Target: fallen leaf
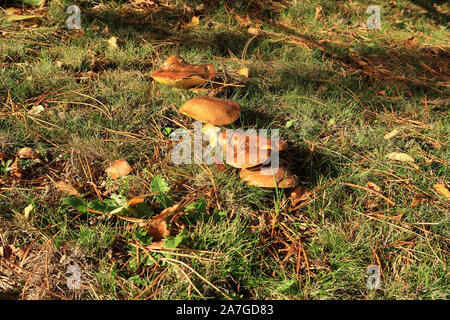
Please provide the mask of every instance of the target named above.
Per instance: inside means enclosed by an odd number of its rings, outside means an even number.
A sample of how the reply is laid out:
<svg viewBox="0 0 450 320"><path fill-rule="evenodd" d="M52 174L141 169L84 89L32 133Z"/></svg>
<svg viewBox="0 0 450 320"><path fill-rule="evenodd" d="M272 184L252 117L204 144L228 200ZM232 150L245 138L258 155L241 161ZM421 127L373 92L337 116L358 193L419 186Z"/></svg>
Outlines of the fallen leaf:
<svg viewBox="0 0 450 320"><path fill-rule="evenodd" d="M116 160L114 161L113 161L109 168L106 169L107 174L114 180L127 175L133 170L126 160Z"/></svg>
<svg viewBox="0 0 450 320"><path fill-rule="evenodd" d="M15 248L12 246L10 245L0 246L0 257L2 257L6 259L7 260L12 256Z"/></svg>
<svg viewBox="0 0 450 320"><path fill-rule="evenodd" d="M29 204L24 210L24 217L27 221L28 219L30 214L34 208L32 204Z"/></svg>
<svg viewBox="0 0 450 320"><path fill-rule="evenodd" d="M400 133L400 131L396 129L393 130L385 135L384 138L384 139L388 140L391 139Z"/></svg>
<svg viewBox="0 0 450 320"><path fill-rule="evenodd" d="M259 30L253 27L250 27L247 31L248 33L256 36L260 34Z"/></svg>
<svg viewBox="0 0 450 320"><path fill-rule="evenodd" d="M316 20L320 18L321 16L322 10L322 6L319 6L315 8L315 18Z"/></svg>
<svg viewBox="0 0 450 320"><path fill-rule="evenodd" d="M419 43L415 37L414 36L410 38L405 41L405 45L406 47L415 48L419 46Z"/></svg>
<svg viewBox="0 0 450 320"><path fill-rule="evenodd" d="M248 26L251 22L249 15L248 14L244 17L236 16L237 21L238 21L241 26Z"/></svg>
<svg viewBox="0 0 450 320"><path fill-rule="evenodd" d="M165 219L169 216L176 213L181 212L181 209L180 209L178 204L175 205L170 207L169 207L163 210L162 212L152 218L156 219Z"/></svg>
<svg viewBox="0 0 450 320"><path fill-rule="evenodd" d="M150 246L153 247L161 247L165 241L164 237L170 235L170 231L167 229L167 225L165 220L163 219L153 219L147 226L147 234L151 236L152 236L152 242Z"/></svg>
<svg viewBox="0 0 450 320"><path fill-rule="evenodd" d="M308 197L310 193L305 187L299 186L295 188L290 195L289 198L293 206L295 206L302 201L308 200Z"/></svg>
<svg viewBox="0 0 450 320"><path fill-rule="evenodd" d="M366 207L368 210L372 210L378 207L379 203L379 202L377 198L368 198L364 203Z"/></svg>
<svg viewBox="0 0 450 320"><path fill-rule="evenodd" d="M200 22L199 17L195 16L194 15L191 19L191 22L186 25L189 27L195 26L199 25Z"/></svg>
<svg viewBox="0 0 450 320"><path fill-rule="evenodd" d="M245 68L247 67L243 68L242 68L238 70L237 71L238 74L243 76L245 77L249 77L249 68Z"/></svg>
<svg viewBox="0 0 450 320"><path fill-rule="evenodd" d="M379 90L374 92L377 94L380 95L385 95L386 93L386 91L384 90Z"/></svg>
<svg viewBox="0 0 450 320"><path fill-rule="evenodd" d="M11 164L10 168L11 168L10 172L9 172L12 177L17 179L21 179L23 175L22 171L18 165L18 158L15 158L15 161Z"/></svg>
<svg viewBox="0 0 450 320"><path fill-rule="evenodd" d="M109 49L114 50L114 49L118 49L117 41L117 37L113 36L108 40L107 39Z"/></svg>
<svg viewBox="0 0 450 320"><path fill-rule="evenodd" d="M387 158L391 160L394 160L404 162L414 162L414 159L410 156L408 154L396 152L394 152L386 155Z"/></svg>
<svg viewBox="0 0 450 320"><path fill-rule="evenodd" d="M415 207L416 206L425 200L425 196L423 194L419 193L418 193L416 194L415 194L412 201L410 205L411 207Z"/></svg>
<svg viewBox="0 0 450 320"><path fill-rule="evenodd" d="M80 193L69 183L67 183L61 180L62 181L59 181L55 182L56 189L60 192L68 195L79 196L80 196Z"/></svg>
<svg viewBox="0 0 450 320"><path fill-rule="evenodd" d="M33 106L28 112L28 114L34 115L38 115L40 113L44 111L44 107L41 105L35 105L37 106Z"/></svg>
<svg viewBox="0 0 450 320"><path fill-rule="evenodd" d="M7 16L6 21L11 22L16 21L20 21L27 20L36 19L44 17L44 15L20 15L13 13L11 12L13 11L6 11Z"/></svg>
<svg viewBox="0 0 450 320"><path fill-rule="evenodd" d="M21 159L29 159L36 160L39 162L41 158L40 154L38 151L28 147L24 147L18 151L18 157Z"/></svg>
<svg viewBox="0 0 450 320"><path fill-rule="evenodd" d="M450 199L450 192L446 187L444 184L436 184L435 183L434 188L437 192L443 196L448 199Z"/></svg>

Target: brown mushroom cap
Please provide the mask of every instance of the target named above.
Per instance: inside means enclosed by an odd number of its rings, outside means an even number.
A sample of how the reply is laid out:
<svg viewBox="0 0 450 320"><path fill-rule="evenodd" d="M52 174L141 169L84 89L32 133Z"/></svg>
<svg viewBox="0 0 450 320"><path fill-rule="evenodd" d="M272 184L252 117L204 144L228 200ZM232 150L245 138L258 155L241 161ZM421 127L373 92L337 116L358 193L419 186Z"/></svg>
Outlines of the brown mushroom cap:
<svg viewBox="0 0 450 320"><path fill-rule="evenodd" d="M259 187L268 188L292 188L296 186L298 182L298 178L293 174L290 171L287 167L285 161L280 161L280 165L272 169L270 165L256 168L248 169L242 169L240 172L240 176L244 181L250 185Z"/></svg>
<svg viewBox="0 0 450 320"><path fill-rule="evenodd" d="M270 138L253 133L247 133L243 131L239 130L226 130L217 135L217 141L224 149L228 146L232 146L244 144L248 144L257 148L261 149L265 149L275 151L283 151L288 149L288 143L281 139Z"/></svg>
<svg viewBox="0 0 450 320"><path fill-rule="evenodd" d="M154 71L151 76L157 82L170 86L186 89L205 84L208 80L212 80L216 75L216 71L213 65L209 64L201 65L188 64L184 59L178 56L172 56L164 61L162 68Z"/></svg>
<svg viewBox="0 0 450 320"><path fill-rule="evenodd" d="M261 164L266 163L270 160L271 156L271 151L266 149L259 149L253 146L249 146L248 144L244 144L239 147L235 146L234 148L228 148L224 150L224 156L226 164L236 168L249 168L257 166Z"/></svg>
<svg viewBox="0 0 450 320"><path fill-rule="evenodd" d="M200 75L189 71L182 71L168 70L158 69L151 74L151 77L156 81L162 84L178 88L185 89L189 89L189 88L205 84L208 81Z"/></svg>
<svg viewBox="0 0 450 320"><path fill-rule="evenodd" d="M163 62L162 69L168 70L177 66L178 65L182 65L186 64L186 61L181 57L177 55L170 57Z"/></svg>
<svg viewBox="0 0 450 320"><path fill-rule="evenodd" d="M188 101L179 108L180 113L193 118L204 123L216 125L226 125L235 121L239 116L241 108L239 104L233 101L212 97L200 97L198 98L194 98Z"/></svg>

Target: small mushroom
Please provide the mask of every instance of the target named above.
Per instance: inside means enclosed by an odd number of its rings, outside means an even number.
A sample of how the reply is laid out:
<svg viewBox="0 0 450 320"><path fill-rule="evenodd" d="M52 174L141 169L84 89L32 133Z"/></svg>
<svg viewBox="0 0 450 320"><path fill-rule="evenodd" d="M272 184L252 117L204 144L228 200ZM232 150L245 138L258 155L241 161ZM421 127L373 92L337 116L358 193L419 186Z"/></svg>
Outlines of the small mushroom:
<svg viewBox="0 0 450 320"><path fill-rule="evenodd" d="M164 61L162 68L154 71L151 76L154 80L160 83L178 88L188 89L197 86L205 84L208 80L212 80L216 75L216 71L213 65L209 64L201 65L188 64L184 59L178 56L172 56Z"/></svg>
<svg viewBox="0 0 450 320"><path fill-rule="evenodd" d="M239 116L241 108L239 104L233 101L212 97L207 97L194 98L188 101L179 108L179 112L182 114L193 118L204 123L216 125L226 125L235 121Z"/></svg>
<svg viewBox="0 0 450 320"><path fill-rule="evenodd" d="M241 169L240 174L241 179L250 185L259 187L268 188L292 188L296 186L298 182L298 178L288 169L286 161L282 160L279 166L272 168L271 165L248 169Z"/></svg>

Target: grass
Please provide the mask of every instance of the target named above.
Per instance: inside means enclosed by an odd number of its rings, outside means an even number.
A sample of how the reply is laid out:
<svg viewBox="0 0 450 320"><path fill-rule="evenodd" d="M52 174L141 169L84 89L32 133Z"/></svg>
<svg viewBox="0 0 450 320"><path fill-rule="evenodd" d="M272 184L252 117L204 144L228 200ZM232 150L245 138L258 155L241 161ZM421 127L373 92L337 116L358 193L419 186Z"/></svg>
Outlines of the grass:
<svg viewBox="0 0 450 320"><path fill-rule="evenodd" d="M80 1L83 32L70 31L65 27L67 0L50 0L41 8L24 7L24 13L44 12L44 19L8 23L4 15L0 19L0 151L2 166L15 160L18 150L26 146L40 151L42 162L26 159L17 160L23 176L15 177L11 171L0 171L0 246L15 250L0 255L0 297L19 299L435 299L448 299L449 199L436 191L435 184L450 186L448 83L449 78L448 23L449 5L439 0L435 6L404 0L381 4L382 30L369 30L364 26L368 1L351 2L307 1L237 1L220 6L219 1L207 1L202 9L199 1L142 2L134 1ZM166 132L182 127L193 128L193 120L177 113L178 106L197 94L156 84L149 75L169 56L179 54L192 63L213 63L225 83L240 84L223 88L216 96L237 101L242 107L242 115L230 128L280 129L280 136L290 144L285 156L303 187L309 190L308 199L295 204L288 198L292 190L269 190L251 187L240 180L238 170L194 165L174 166L169 159L173 144ZM69 196L58 191L54 182L62 180L76 188L84 202L97 205L146 195L140 218L158 215L168 205L184 204L186 221L169 221L173 241L183 225L185 229L176 248L151 249L138 224L120 218L76 210L66 202ZM116 159L125 159L135 170L129 175L114 181L109 178L104 169ZM82 289L68 290L65 270L74 262L81 267ZM381 290L367 289L367 266L379 265L382 276ZM155 195L151 182L158 177L166 181L170 191ZM386 154L400 151L413 157L414 163L388 160ZM250 78L239 77L235 71L246 66L250 69ZM118 40L118 49L110 49L107 42L114 35ZM187 26L193 16L200 16L200 25ZM40 104L45 111L33 115L29 110ZM400 133L390 140L383 137L396 128ZM25 219L24 209L32 203L33 209ZM259 29L257 37L248 32L249 27Z"/></svg>

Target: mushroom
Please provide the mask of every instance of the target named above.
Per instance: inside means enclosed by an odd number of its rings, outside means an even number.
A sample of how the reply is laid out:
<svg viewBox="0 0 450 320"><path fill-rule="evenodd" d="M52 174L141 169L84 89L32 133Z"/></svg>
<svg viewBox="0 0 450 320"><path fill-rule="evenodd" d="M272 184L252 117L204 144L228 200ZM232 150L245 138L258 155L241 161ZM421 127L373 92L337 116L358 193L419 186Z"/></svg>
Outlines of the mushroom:
<svg viewBox="0 0 450 320"><path fill-rule="evenodd" d="M201 65L188 64L184 59L178 56L172 56L164 61L162 68L154 71L151 76L154 80L160 83L178 88L189 89L189 88L205 84L209 80L213 79L216 75L216 71L213 65L209 64Z"/></svg>
<svg viewBox="0 0 450 320"><path fill-rule="evenodd" d="M217 138L221 131L219 127L213 125L208 123L203 126L201 130L202 134L207 135L205 136L209 137L210 144L213 148L214 147L217 145Z"/></svg>
<svg viewBox="0 0 450 320"><path fill-rule="evenodd" d="M233 101L212 97L205 96L205 97L194 98L188 101L179 108L180 113L193 118L204 123L216 125L226 125L235 121L239 116L241 108L239 104Z"/></svg>
<svg viewBox="0 0 450 320"><path fill-rule="evenodd" d="M296 186L298 182L298 178L288 169L286 160L285 162L283 159L278 167L262 166L257 168L247 169L242 169L240 172L240 178L250 185L259 187L268 188L292 188Z"/></svg>
<svg viewBox="0 0 450 320"><path fill-rule="evenodd" d="M224 150L225 162L229 165L236 168L249 168L253 167L269 162L271 158L271 151L267 149L259 149L255 147L248 144L243 144L239 146L235 145L234 148L228 148Z"/></svg>
<svg viewBox="0 0 450 320"><path fill-rule="evenodd" d="M227 145L232 147L244 143L250 144L255 147L259 149L264 149L274 151L284 151L288 149L288 145L285 141L280 139L270 138L254 133L247 133L241 130L226 130L217 135L217 142L225 149Z"/></svg>
<svg viewBox="0 0 450 320"><path fill-rule="evenodd" d="M288 146L287 142L280 139L270 138L254 133L247 133L241 130L229 130L221 131L220 128L210 124L205 124L202 129L202 133L209 137L210 144L213 148L218 144L222 149L226 163L237 168L247 168L256 166L268 162L273 152L277 152L287 150Z"/></svg>

